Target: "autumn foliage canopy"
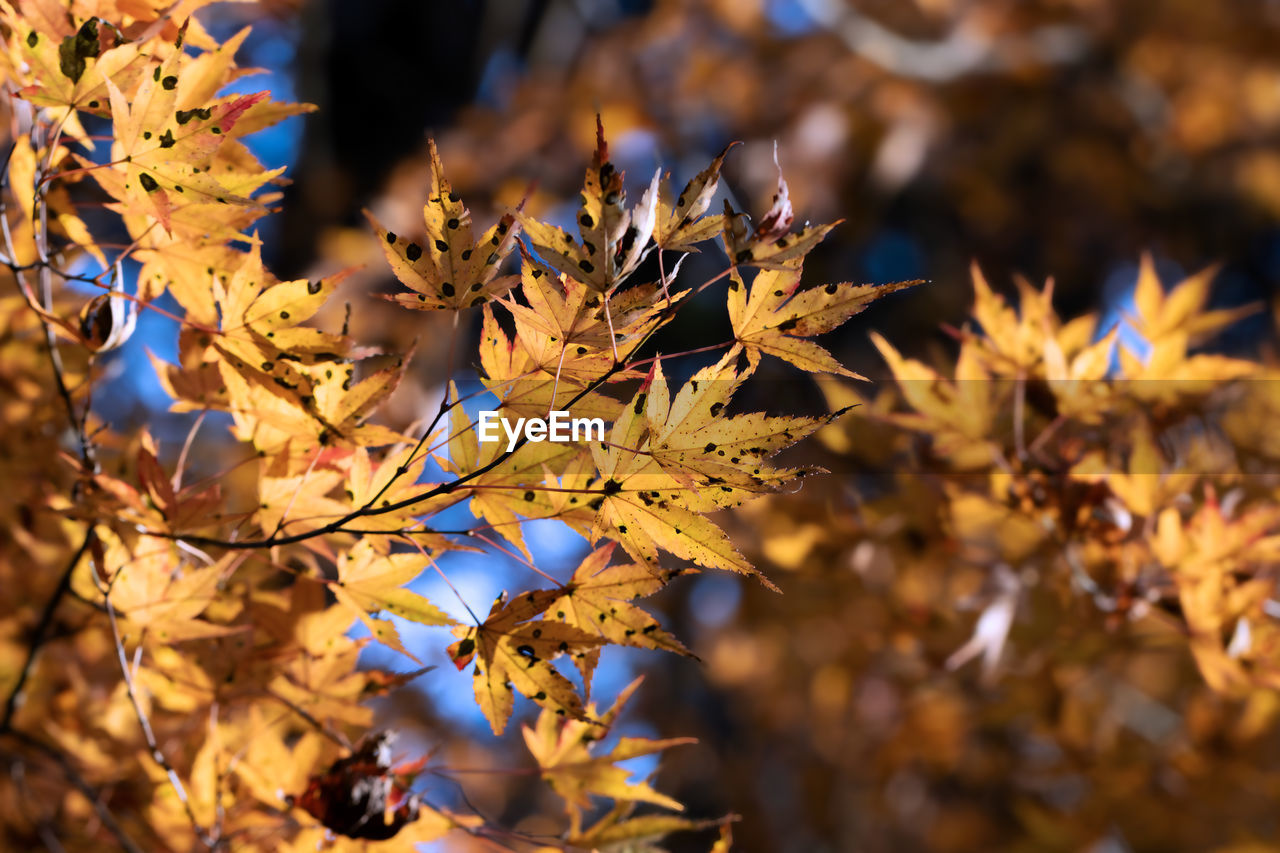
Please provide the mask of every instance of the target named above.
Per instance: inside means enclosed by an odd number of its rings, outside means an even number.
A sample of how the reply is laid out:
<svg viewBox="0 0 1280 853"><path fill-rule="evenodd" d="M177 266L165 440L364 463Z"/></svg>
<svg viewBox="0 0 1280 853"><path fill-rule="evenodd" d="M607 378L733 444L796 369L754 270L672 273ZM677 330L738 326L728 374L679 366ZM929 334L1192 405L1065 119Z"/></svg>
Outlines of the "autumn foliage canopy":
<svg viewBox="0 0 1280 853"><path fill-rule="evenodd" d="M867 810L901 808L903 784L932 803L928 850L1022 843L1021 849L1079 849L1110 833L1116 802L1133 807L1124 837L1161 848L1189 828L1151 816L1198 795L1207 814L1235 808L1212 790L1246 771L1199 755L1205 742L1262 743L1280 713L1274 566L1280 558L1280 512L1274 503L1271 368L1202 348L1256 307L1210 309L1212 270L1165 283L1145 258L1125 316L1060 318L1052 288L1019 280L1012 300L974 269L971 319L948 330L954 347L931 362L872 332L892 382L871 384L815 339L916 280L874 285L812 278L803 265L838 223L810 224L796 214L780 166L768 201L750 216L717 193L733 144L692 175L624 174L611 159L606 111L577 197L557 209L522 198L481 222L455 188L434 141L421 154L429 185L409 230L370 210L358 239L397 286L379 290L351 268L283 282L264 265L265 217L281 204L284 168L258 160L245 138L314 108L246 90L237 56L247 30L220 41L192 14L205 3L0 1L6 142L0 215L0 432L0 757L0 838L7 850L398 850L441 839L462 849L657 850L673 832L728 853L737 814L700 814L622 761L679 754L694 738L630 736L614 729L628 702L655 687L638 679L608 697L591 690L620 647L694 657L645 600L707 573L735 573L768 597L752 633L726 634L708 647L722 681L809 701L803 712L832 765L857 764L878 780ZM375 705L432 678L459 678L500 743L510 773L536 779L552 803L533 833L473 805L468 770L374 720ZM167 440L152 425L98 414L120 350L145 316L163 318L172 358L147 353L185 437ZM407 418L391 403L411 382L415 354L358 338L361 316L389 308L449 337L450 378L431 406ZM451 551L519 562L521 585L482 605L450 580ZM765 371L820 378L826 413L765 412L747 392ZM605 424L602 437L483 439L478 411L529 422L560 412ZM526 541L530 522L559 524L585 542L574 559L546 560ZM731 333L658 345L693 304L712 304ZM1176 779L1147 801L1108 782L1158 767ZM1012 771L1034 748L1048 756L1032 776ZM373 666L360 653L381 645L401 665ZM840 626L814 645L793 624ZM437 628L435 644L406 641L406 626ZM852 700L863 740L840 741ZM446 604L421 592L432 576L454 597ZM1054 787L1084 775L1091 781L1068 798ZM974 736L1003 744L978 756Z"/></svg>
<svg viewBox="0 0 1280 853"><path fill-rule="evenodd" d="M259 164L242 138L309 107L273 101L269 93L219 95L242 72L233 60L240 35L220 45L191 20L100 11L79 17L41 3L3 9L13 126L5 200L7 423L20 452L9 456L5 587L12 609L6 643L4 736L33 770L4 790L11 839L78 825L61 843L90 846L104 839L132 849L362 849L367 840L430 841L453 829L501 839L504 829L422 800L409 786L431 757L393 764L393 737L371 731L367 699L395 689L432 668L395 672L356 667L361 645L378 641L417 666L445 652L406 649L391 618L454 628L448 659L472 673L476 701L496 734L504 731L519 694L543 708L523 737L543 777L569 812L563 846L590 847L702 825L683 818L630 812L642 801L679 812L681 805L614 765L682 743L631 737L602 745L632 686L608 708L585 699L606 645L689 652L636 602L696 568L759 575L707 514L774 492L812 471L775 466L769 458L834 419L732 412L734 394L764 357L785 359L802 370L856 376L813 341L894 287L801 284L801 262L832 225L796 227L785 180L756 226L732 208L709 212L724 154L676 192L656 172L638 199L628 201L623 174L612 165L602 127L573 228L568 231L516 209L483 229L451 187L434 147L422 229L402 236L369 219L403 291L388 297L404 308L482 317L478 375L504 417L537 417L561 410L607 422L605 441L482 443L456 386L426 423L390 426L377 413L403 377L407 357L362 346L343 330L306 324L341 291L342 271L318 280L279 281L264 267L253 223L268 212L281 171ZM122 434L95 419L92 400L103 359L164 292L180 305L177 364L152 359L176 412L196 412L239 445L242 463L195 478L189 449L162 446L145 428ZM557 519L597 546L580 565L529 566L529 588L499 599L475 624L460 624L408 585L449 550L487 545L524 554L523 519ZM662 357L637 354L697 290L719 288L736 333L716 360L683 382L668 380ZM679 275L682 256L718 241L733 263L691 290ZM106 245L81 213L95 199L128 230L128 245ZM437 512L467 502L478 526L448 533L431 526ZM617 807L587 825L593 796L613 799ZM649 255L661 256L657 282L634 276ZM66 286L73 280L102 291L88 299ZM568 679L559 660L571 661L582 686ZM371 640L349 637L358 621Z"/></svg>

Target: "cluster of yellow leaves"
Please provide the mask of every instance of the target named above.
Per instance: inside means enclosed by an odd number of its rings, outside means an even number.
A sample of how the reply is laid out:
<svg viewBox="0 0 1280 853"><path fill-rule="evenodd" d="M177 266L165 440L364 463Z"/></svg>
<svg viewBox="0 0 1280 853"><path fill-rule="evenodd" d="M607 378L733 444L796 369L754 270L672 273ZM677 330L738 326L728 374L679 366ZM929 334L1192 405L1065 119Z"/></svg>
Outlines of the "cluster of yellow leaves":
<svg viewBox="0 0 1280 853"><path fill-rule="evenodd" d="M483 822L418 803L400 785L364 704L432 668L396 673L356 666L361 647L376 641L421 664L431 653L402 641L395 620L452 629L458 639L447 651L457 668L471 667L476 702L496 733L508 724L519 692L543 708L525 739L545 779L568 804L564 846L648 845L666 832L711 825L670 815L632 815L636 803L681 807L614 765L685 741L624 738L608 753L597 748L635 684L603 714L588 699L606 645L691 653L637 602L698 567L762 577L709 515L778 490L814 471L777 466L771 457L834 420L734 411L736 393L768 354L811 372L856 376L811 340L903 286L801 285L802 259L833 226L793 228L788 188L780 176L772 208L749 233L742 213L709 214L727 148L674 198L658 172L632 207L599 125L576 219L578 237L517 208L480 233L431 144L427 156L431 177L421 233L395 234L368 216L391 271L409 290L389 300L405 308L447 310L480 322L479 378L504 417L537 418L557 410L607 423L607 434L560 441L484 441L452 382L434 422L401 430L376 420L405 373L411 353L387 357L325 320L346 272L311 280L279 281L264 264L254 223L270 209L283 170L263 167L242 141L246 135L311 107L272 101L270 93L220 94L246 73L234 60L248 29L219 44L189 16L200 0L162 9L149 3L0 1L1 69L25 113L9 162L3 250L23 298L4 303L16 334L32 352L40 324L66 342L47 364L21 355L8 382L21 391L7 422L71 423L80 457L47 453L57 486L4 516L25 549L62 578L54 588L33 587L2 648L8 707L0 736L18 730L81 762L85 783L122 792L104 807L141 803L121 825L86 831L83 843L140 838L147 849L188 849L193 838L246 850L359 849L390 838L407 845ZM548 585L498 599L485 620L464 626L410 586L446 552L509 541L533 564L520 527L530 519L560 519L594 547L578 567L532 566ZM101 427L87 414L101 353L127 340L135 318L167 291L181 307L176 364L150 358L176 413L192 423L183 447ZM639 355L698 289L725 287L733 338L696 349L725 351L681 383L666 378L684 354ZM83 306L63 287L52 301L36 295L25 273L62 285L76 260L96 265L113 289ZM683 256L718 238L730 260L726 272L693 288L678 277ZM131 241L122 249L89 228L77 211L95 194ZM210 432L249 456L224 472L200 458ZM430 526L437 512L465 501L478 523L446 534ZM581 824L592 795L615 800L615 808L589 828ZM60 820L78 805L69 784L41 819ZM83 117L110 123L110 146L86 132ZM76 663L58 676L46 643ZM30 379L52 366L60 395ZM0 804L24 828L18 793ZM138 270L136 288L124 288L125 261ZM556 663L561 656L576 667L582 689ZM20 624L36 625L28 647Z"/></svg>
<svg viewBox="0 0 1280 853"><path fill-rule="evenodd" d="M814 789L850 791L841 804L867 817L857 828L822 836L839 849L880 849L883 838L910 849L1078 849L1118 842L1132 849L1271 849L1273 807L1266 795L1280 748L1276 725L1276 536L1275 356L1249 361L1239 354L1245 330L1228 325L1251 309L1218 308L1208 272L1162 281L1144 259L1132 298L1118 299L1113 327L1099 313L1071 319L1054 311L1051 289L1019 284L1003 293L975 274L973 320L948 334L955 347L879 343L892 377L870 394L827 383L833 407L861 403L860 415L819 431L840 476L742 509L733 540L788 591L782 598L748 590L731 626L697 649L712 680L746 721L733 767L767 767L780 747L797 756L785 769ZM750 803L744 829L765 836L780 810L746 782L727 796ZM650 680L647 701L679 702L676 686L665 693ZM807 802L794 813L818 826L822 807ZM1230 357L1208 347L1214 334L1231 347ZM1166 774L1170 785L1129 785Z"/></svg>
<svg viewBox="0 0 1280 853"><path fill-rule="evenodd" d="M990 573L992 586L971 642L952 658L955 667L985 651L989 674L1000 657L1028 577L1055 578L1091 600L1108 620L1135 621L1140 629L1183 632L1209 686L1236 696L1278 684L1271 615L1264 615L1274 591L1264 569L1275 557L1280 527L1267 486L1247 473L1267 460L1266 420L1256 414L1273 405L1269 369L1257 363L1194 350L1255 308L1207 310L1212 272L1197 273L1165 292L1149 258L1142 259L1130 314L1113 329L1099 330L1096 314L1062 323L1051 306L1052 284L1040 291L1019 280L1020 304L1015 310L974 270L974 327L958 332L959 350L951 376L900 354L888 341L874 337L897 382L897 390L874 403L877 420L918 436L930 471L964 473L964 477L941 477L942 509L963 560ZM1120 324L1129 324L1137 341L1121 334ZM826 436L838 447L847 440L830 431Z"/></svg>

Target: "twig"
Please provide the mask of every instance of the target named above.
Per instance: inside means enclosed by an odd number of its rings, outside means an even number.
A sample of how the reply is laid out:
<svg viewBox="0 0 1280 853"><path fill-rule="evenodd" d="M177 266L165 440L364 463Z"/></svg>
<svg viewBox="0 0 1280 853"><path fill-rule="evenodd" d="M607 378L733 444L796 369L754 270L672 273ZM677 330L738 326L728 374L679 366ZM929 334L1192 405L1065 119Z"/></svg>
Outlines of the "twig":
<svg viewBox="0 0 1280 853"><path fill-rule="evenodd" d="M64 403L71 426L78 440L82 460L89 471L97 471L94 449L86 433L83 421L77 416L76 409L65 379L64 367L57 346L56 336L51 326L44 316L36 313L42 328L57 390ZM38 270L40 276L42 305L46 312L52 312L52 301L50 273L47 257L47 234L43 228L37 228L36 232L37 250L41 260ZM0 174L0 234L3 238L5 252L10 259L15 257L14 243L7 216L7 205L3 192L8 189L8 162L13 150L12 145L4 160L3 170ZM29 289L19 268L9 264L17 285L25 297ZM38 193L35 200L41 220L45 219L43 195Z"/></svg>
<svg viewBox="0 0 1280 853"><path fill-rule="evenodd" d="M116 613L110 598L110 590L102 589L118 660L128 695L153 759L166 774L171 785L181 802L197 838L210 850L218 847L218 842L198 821L181 780L177 773L159 746L147 715L141 706L119 631Z"/></svg>
<svg viewBox="0 0 1280 853"><path fill-rule="evenodd" d="M129 835L102 801L100 794L76 769L67 756L59 749L20 731L11 729L3 733L25 745L42 753L57 763L68 781L87 799L102 823L124 850L128 853L142 853L142 849Z"/></svg>
<svg viewBox="0 0 1280 853"><path fill-rule="evenodd" d="M70 589L71 578L75 569L95 538L94 530L90 526L81 544L71 558L60 576L59 581L43 610L36 624L26 659L19 673L17 681L6 698L3 715L0 719L0 733L10 730L13 716L16 710L21 692L32 671L39 652L47 639L47 635L52 626L57 608Z"/></svg>

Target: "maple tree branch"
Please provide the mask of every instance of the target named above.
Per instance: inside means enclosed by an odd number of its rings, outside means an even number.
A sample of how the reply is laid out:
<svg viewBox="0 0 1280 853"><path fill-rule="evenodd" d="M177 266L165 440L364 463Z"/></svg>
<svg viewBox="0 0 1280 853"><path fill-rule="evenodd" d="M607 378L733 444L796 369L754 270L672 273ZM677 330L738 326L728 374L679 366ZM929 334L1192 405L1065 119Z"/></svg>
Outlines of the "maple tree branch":
<svg viewBox="0 0 1280 853"><path fill-rule="evenodd" d="M19 672L17 680L6 698L3 714L0 718L0 733L10 730L13 716L16 711L21 692L32 671L39 652L47 640L47 636L53 624L54 616L59 605L70 590L71 577L76 567L93 542L95 535L92 525L86 533L82 543L69 560L59 579L58 583L40 615L36 624L25 662Z"/></svg>
<svg viewBox="0 0 1280 853"><path fill-rule="evenodd" d="M264 691L265 695L287 707L291 712L296 714L321 734L337 745L347 750L353 750L353 745L349 739L339 731L332 730L299 705L269 688Z"/></svg>
<svg viewBox="0 0 1280 853"><path fill-rule="evenodd" d="M65 373L54 330L44 315L37 311L37 318L43 330L45 343L58 392L66 408L69 421L79 443L81 457L87 469L97 471L94 446L86 434L85 423L76 413L76 408L65 380ZM15 265L12 260L17 256L7 215L8 207L5 192L9 190L9 162L17 143L11 145L0 168L0 229L8 265L23 298L27 299L30 291L23 275L24 268ZM47 250L47 217L43 191L37 191L33 200L41 227L35 229L36 248L39 259L37 266L41 290L40 298L45 313L52 312L52 290Z"/></svg>
<svg viewBox="0 0 1280 853"><path fill-rule="evenodd" d="M104 598L117 657L128 696L134 709L152 758L165 773L171 786L179 799L191 824L194 834L208 849L213 850L219 847L219 840L215 838L199 823L181 780L176 771L159 746L147 715L141 705L118 627L116 612L110 598L110 589L100 587Z"/></svg>
<svg viewBox="0 0 1280 853"><path fill-rule="evenodd" d="M102 800L101 794L80 774L66 754L58 748L21 731L10 729L3 734L45 755L57 764L66 778L88 801L104 826L127 853L142 853L142 847L138 845L116 819L114 815Z"/></svg>
<svg viewBox="0 0 1280 853"><path fill-rule="evenodd" d="M230 540L160 531L144 531L145 535L166 539L181 540L207 547L220 547L233 550L252 550L294 544L320 536L338 532L349 523L362 518L395 512L452 492L503 464L528 442L528 438L523 436L511 450L502 452L489 462L446 483L441 483L422 493L391 503L375 507L372 500L363 506L324 526L302 533L284 536L274 535L260 540ZM571 406L598 388L626 365L616 362L607 372L591 383L567 403L566 407Z"/></svg>
<svg viewBox="0 0 1280 853"><path fill-rule="evenodd" d="M268 548L299 543L320 536L339 532L350 523L361 518L392 513L452 492L503 464L528 442L527 436L522 436L512 448L497 455L493 460L447 483L441 483L419 494L394 502L375 507L375 503L397 478L407 472L407 465L401 466L378 493L361 507L323 526L307 532L282 536L275 534L259 540L231 540L162 531L142 531L147 535L165 539L180 540L207 547L220 547L233 550L248 550ZM607 371L592 381L564 405L569 408L602 386L619 372L634 366L622 361L615 361ZM631 352L638 351L680 308L683 302L672 302L659 311L659 321L643 335ZM697 293L729 275L737 266L731 267L705 281L697 289ZM418 444L419 448L446 410L442 404L442 409L425 431Z"/></svg>

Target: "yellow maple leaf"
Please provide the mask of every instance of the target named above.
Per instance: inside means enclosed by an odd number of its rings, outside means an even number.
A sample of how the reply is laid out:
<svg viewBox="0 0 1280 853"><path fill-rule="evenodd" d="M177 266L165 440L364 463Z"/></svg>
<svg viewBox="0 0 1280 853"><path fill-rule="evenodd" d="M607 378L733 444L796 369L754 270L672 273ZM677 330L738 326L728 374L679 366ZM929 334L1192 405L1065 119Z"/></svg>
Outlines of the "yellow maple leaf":
<svg viewBox="0 0 1280 853"><path fill-rule="evenodd" d="M679 802L656 791L646 783L632 783L628 770L615 766L617 762L662 751L670 747L697 742L692 738L651 739L624 737L607 753L593 753L590 745L601 740L642 679L637 679L623 690L611 708L599 716L599 721L563 720L553 713L543 710L534 727L523 726L523 734L527 747L539 765L543 777L569 806L573 824L572 833L577 834L580 817L578 810L590 808L592 795L630 802L643 801L681 812L684 808Z"/></svg>
<svg viewBox="0 0 1280 853"><path fill-rule="evenodd" d="M445 177L435 143L430 140L429 151L432 180L430 194L424 208L425 246L386 229L370 212L365 211L393 272L414 294L399 294L388 298L408 308L457 310L480 305L506 292L515 281L514 277L496 277L502 261L515 245L517 229L511 216L504 216L477 241L473 239L471 215Z"/></svg>
<svg viewBox="0 0 1280 853"><path fill-rule="evenodd" d="M748 288L736 269L730 273L728 308L736 340L745 350L752 367L756 366L763 354L773 355L807 371L833 373L853 378L865 378L842 366L827 350L805 338L831 331L881 297L920 284L920 279L883 285L828 284L822 287L799 291L800 271L794 268L762 269Z"/></svg>
<svg viewBox="0 0 1280 853"><path fill-rule="evenodd" d="M583 718L583 704L569 680L552 666L550 661L562 654L581 654L601 644L602 640L567 624L532 619L544 612L559 593L554 590L538 590L518 595L508 603L505 592L496 599L486 620L480 625L468 629L455 628L454 633L462 638L449 647L449 654L459 671L474 660L473 686L478 704L496 735L502 732L513 710L515 690L532 699L554 717Z"/></svg>

